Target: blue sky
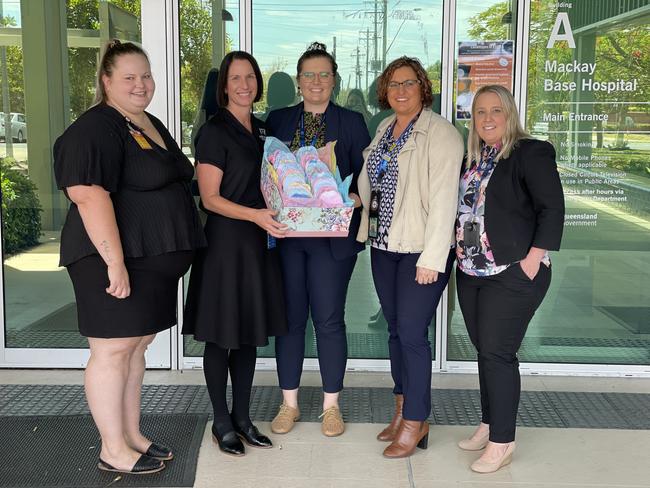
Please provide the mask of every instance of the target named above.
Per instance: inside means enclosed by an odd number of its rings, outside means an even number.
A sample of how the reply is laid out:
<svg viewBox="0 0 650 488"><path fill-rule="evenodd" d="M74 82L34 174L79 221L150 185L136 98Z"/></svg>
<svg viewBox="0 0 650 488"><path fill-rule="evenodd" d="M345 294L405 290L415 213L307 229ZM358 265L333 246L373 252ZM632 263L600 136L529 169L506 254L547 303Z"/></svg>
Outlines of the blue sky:
<svg viewBox="0 0 650 488"><path fill-rule="evenodd" d="M253 0L253 53L263 69L268 69L276 63L286 64L285 71L293 75L297 59L311 41L317 40L325 43L331 52L335 36L337 60L344 88L355 86L355 54L358 46L362 56L360 62L363 71L361 83L365 89L365 64L366 46L365 39L367 30L374 35L374 0ZM427 66L440 59L441 53L442 18L442 0L388 0L387 43L390 47L387 57L388 61L405 54L417 57ZM469 18L477 13L484 11L499 0L458 0L458 40L466 39ZM237 10L237 2L229 0L226 6L230 11ZM237 38L234 22L226 26ZM374 58L374 42L370 41L370 58ZM378 35L382 34L381 14L378 24ZM378 42L378 49L381 54L382 44L381 38ZM374 77L370 73L369 82ZM380 11L382 2L378 1Z"/></svg>

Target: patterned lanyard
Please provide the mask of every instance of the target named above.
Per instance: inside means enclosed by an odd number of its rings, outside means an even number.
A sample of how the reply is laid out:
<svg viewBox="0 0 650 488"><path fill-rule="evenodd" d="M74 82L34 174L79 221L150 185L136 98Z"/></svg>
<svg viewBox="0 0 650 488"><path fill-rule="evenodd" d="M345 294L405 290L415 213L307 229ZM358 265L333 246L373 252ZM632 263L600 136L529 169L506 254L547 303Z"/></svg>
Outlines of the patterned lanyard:
<svg viewBox="0 0 650 488"><path fill-rule="evenodd" d="M398 120L395 120L387 130L384 136L385 140L382 141L381 159L376 169L377 186L381 184L381 182L387 171L389 162L397 156L403 144L408 137L411 129L421 113L418 113L409 123L400 136L389 145L389 139Z"/></svg>
<svg viewBox="0 0 650 488"><path fill-rule="evenodd" d="M494 159L499 150L499 146L489 146L485 145L481 154L481 159L477 167L472 183L474 187L474 200L471 213L473 217L476 217L477 208L479 200L480 187L487 175L490 175L495 165Z"/></svg>

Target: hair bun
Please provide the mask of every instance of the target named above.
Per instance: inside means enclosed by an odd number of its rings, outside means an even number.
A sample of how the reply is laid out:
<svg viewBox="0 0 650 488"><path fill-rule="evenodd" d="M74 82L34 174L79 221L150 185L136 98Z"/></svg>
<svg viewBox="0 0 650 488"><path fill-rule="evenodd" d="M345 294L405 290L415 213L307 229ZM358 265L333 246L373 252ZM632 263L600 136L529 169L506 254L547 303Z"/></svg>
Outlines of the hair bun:
<svg viewBox="0 0 650 488"><path fill-rule="evenodd" d="M313 51L323 51L327 52L327 46L323 43L319 42L315 41L317 42L312 42L307 48L306 52Z"/></svg>
<svg viewBox="0 0 650 488"><path fill-rule="evenodd" d="M113 39L111 40L110 40L107 46L108 49L113 49L117 47L122 45L121 41L118 39Z"/></svg>

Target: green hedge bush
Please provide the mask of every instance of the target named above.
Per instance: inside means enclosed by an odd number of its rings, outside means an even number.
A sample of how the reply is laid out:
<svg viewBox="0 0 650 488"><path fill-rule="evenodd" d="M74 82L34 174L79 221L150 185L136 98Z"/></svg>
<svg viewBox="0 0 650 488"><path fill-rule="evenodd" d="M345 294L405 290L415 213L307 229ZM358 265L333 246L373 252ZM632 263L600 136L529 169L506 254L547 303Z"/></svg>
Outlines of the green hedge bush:
<svg viewBox="0 0 650 488"><path fill-rule="evenodd" d="M2 158L0 162L0 178L2 197L2 245L5 256L13 254L23 249L36 245L41 234L41 215L42 208L38 199L36 185L24 174L14 167L16 161L11 158Z"/></svg>

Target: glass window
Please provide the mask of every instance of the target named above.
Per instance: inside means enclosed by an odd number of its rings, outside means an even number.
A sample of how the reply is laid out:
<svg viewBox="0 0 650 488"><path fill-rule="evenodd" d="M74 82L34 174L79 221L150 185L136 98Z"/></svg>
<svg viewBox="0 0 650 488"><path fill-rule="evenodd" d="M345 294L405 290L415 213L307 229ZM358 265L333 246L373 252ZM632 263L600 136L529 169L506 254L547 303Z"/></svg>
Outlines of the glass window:
<svg viewBox="0 0 650 488"><path fill-rule="evenodd" d="M650 5L650 1L616 2L605 0L575 0L568 2L532 0L530 22L526 128L534 137L552 142L557 152L557 162L565 193L566 218L561 252L551 252L554 276L546 298L532 320L519 353L520 360L531 362L622 364L650 364L650 240L647 235L650 228L650 108L647 89L650 79L647 67L650 42L650 23L642 14ZM451 316L449 355L450 360L476 360L475 352L463 329L462 317L457 305Z"/></svg>
<svg viewBox="0 0 650 488"><path fill-rule="evenodd" d="M310 43L316 41L323 42L336 59L339 73L333 101L363 114L372 136L380 121L391 113L377 107L375 80L389 62L403 55L418 57L428 72L436 95L433 109L440 111L441 42L442 34L442 0L397 2L353 0L331 3L310 0L294 3L253 0L253 54L259 63L267 86L264 98L256 105L256 113L263 118L273 109L293 105L300 100L295 87L296 65L298 58ZM379 305L371 275L369 251L360 252L349 287L346 312L349 358L387 358L387 324ZM310 357L316 357L315 339L312 325L307 325L306 354ZM263 356L274 356L274 349L272 344L259 352ZM433 326L429 329L432 344L436 331Z"/></svg>
<svg viewBox="0 0 650 488"><path fill-rule="evenodd" d="M70 123L91 105L94 96L95 78L100 44L111 37L140 42L140 0L125 0L99 3L91 0L69 2L55 1L30 4L29 14L20 11L25 2L5 1L0 2L0 18L5 29L0 39L0 68L1 88L0 145L2 196L2 219L5 328L5 343L7 348L85 348L88 342L77 331L75 300L71 284L64 268L58 267L60 231L68 208L67 199L55 188L51 155L54 142ZM48 27L43 29L43 18Z"/></svg>
<svg viewBox="0 0 650 488"><path fill-rule="evenodd" d="M517 0L458 0L456 16L456 60L453 119L458 130L467 138L471 108L474 94L481 86L494 83L506 86L512 90L514 74L514 40L516 36L516 18ZM457 299L455 279L452 274L448 289L449 297L447 359L472 361L476 360L476 353L467 335L463 318Z"/></svg>
<svg viewBox="0 0 650 488"><path fill-rule="evenodd" d="M533 0L531 7L528 92L526 127L537 138L550 140L555 147L566 200L566 218L561 252L552 254L554 277L545 301L531 323L521 356L526 361L620 364L650 364L650 197L650 106L648 100L649 72L650 21L640 13L650 7L650 1L614 2L603 0L575 0L568 2Z"/></svg>
<svg viewBox="0 0 650 488"><path fill-rule="evenodd" d="M214 113L216 106L216 85L218 68L225 54L233 50L239 50L239 2L235 0L181 0L179 8L180 27L181 89L181 131L182 149L193 162L194 149L193 142L199 128ZM189 336L184 336L184 356L201 356L203 352L203 344L195 341ZM185 292L189 282L189 271L184 280ZM198 186L195 190L198 202Z"/></svg>

